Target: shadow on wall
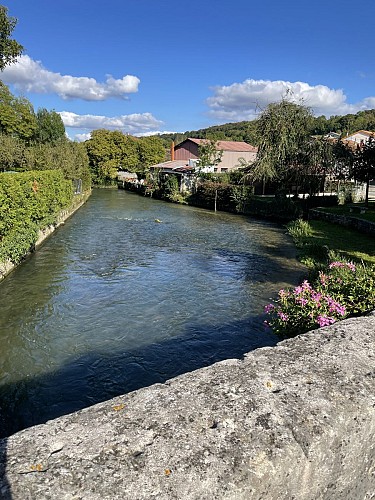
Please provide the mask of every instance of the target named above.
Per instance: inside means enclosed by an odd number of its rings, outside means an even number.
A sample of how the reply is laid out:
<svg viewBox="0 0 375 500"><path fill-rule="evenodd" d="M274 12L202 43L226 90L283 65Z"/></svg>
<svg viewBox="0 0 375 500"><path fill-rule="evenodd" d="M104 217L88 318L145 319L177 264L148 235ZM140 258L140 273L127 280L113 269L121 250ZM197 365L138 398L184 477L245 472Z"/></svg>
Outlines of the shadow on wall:
<svg viewBox="0 0 375 500"><path fill-rule="evenodd" d="M180 374L198 369L228 358L240 358L246 353L256 348L275 345L279 339L270 331L265 330L262 324L263 317L256 316L226 324L210 325L190 324L183 335L130 351L126 351L112 356L96 352L92 352L80 357L53 373L32 379L23 380L18 383L4 386L0 389L1 405L0 437L6 437L24 428L45 422L55 418L155 383L162 383Z"/></svg>
<svg viewBox="0 0 375 500"><path fill-rule="evenodd" d="M4 439L0 441L0 498L3 500L11 500L12 496L10 490L10 486L6 478L7 451L7 441L8 440Z"/></svg>

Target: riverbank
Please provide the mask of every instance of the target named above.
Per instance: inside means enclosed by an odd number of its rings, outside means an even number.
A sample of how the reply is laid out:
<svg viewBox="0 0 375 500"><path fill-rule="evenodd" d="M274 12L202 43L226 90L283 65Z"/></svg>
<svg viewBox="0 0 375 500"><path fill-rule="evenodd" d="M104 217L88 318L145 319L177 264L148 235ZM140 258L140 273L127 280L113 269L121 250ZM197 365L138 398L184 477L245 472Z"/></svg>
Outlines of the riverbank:
<svg viewBox="0 0 375 500"><path fill-rule="evenodd" d="M360 318L354 318L281 342L275 347L259 349L244 356L243 360L231 359L116 398L22 431L0 442L3 473L0 488L3 499L22 500L38 498L99 500L111 498L209 500L215 498L235 500L275 500L333 498L372 498L375 482L373 474L375 431L374 397L375 383L371 367L375 358L375 314Z"/></svg>
<svg viewBox="0 0 375 500"><path fill-rule="evenodd" d="M35 244L24 256L25 259L28 255L36 250L52 233L75 213L87 200L91 194L91 190L85 193L74 196L72 205L68 208L63 210L58 214L56 222L38 231L38 236ZM4 262L0 262L0 282L11 272L16 268L18 264L13 263L10 259Z"/></svg>

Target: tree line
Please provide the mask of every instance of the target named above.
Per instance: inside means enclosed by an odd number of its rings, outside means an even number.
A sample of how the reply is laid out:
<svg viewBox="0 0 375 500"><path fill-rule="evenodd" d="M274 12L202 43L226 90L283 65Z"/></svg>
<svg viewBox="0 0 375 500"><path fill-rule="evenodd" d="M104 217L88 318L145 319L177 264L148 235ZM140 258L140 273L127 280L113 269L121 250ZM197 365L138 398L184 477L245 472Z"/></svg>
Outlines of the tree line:
<svg viewBox="0 0 375 500"><path fill-rule="evenodd" d="M257 119L250 121L244 121L217 125L202 129L186 131L182 133L175 133L161 134L160 137L167 148L173 140L177 144L189 137L204 139L243 141L258 147L259 142L261 138L257 131ZM360 111L357 114L335 115L328 118L324 116L312 117L307 129L308 134L318 136L325 135L331 132L335 132L344 137L356 131L361 130L375 131L375 109Z"/></svg>

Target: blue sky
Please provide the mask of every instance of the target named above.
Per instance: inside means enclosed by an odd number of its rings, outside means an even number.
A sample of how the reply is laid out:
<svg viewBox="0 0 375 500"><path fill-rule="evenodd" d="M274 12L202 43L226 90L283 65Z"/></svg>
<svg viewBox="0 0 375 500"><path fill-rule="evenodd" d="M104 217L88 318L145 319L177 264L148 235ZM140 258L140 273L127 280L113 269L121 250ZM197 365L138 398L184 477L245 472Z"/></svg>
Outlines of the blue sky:
<svg viewBox="0 0 375 500"><path fill-rule="evenodd" d="M142 135L165 131L184 132L223 123L254 119L268 103L280 100L288 88L318 115L339 115L375 108L375 61L372 54L375 0L366 0L360 4L348 0L312 1L194 0L187 2L167 0L9 0L3 3L19 21L13 35L27 49L17 63L7 68L0 76L14 94L26 96L36 109L43 107L60 112L70 138L83 141L94 128L119 129L126 133Z"/></svg>

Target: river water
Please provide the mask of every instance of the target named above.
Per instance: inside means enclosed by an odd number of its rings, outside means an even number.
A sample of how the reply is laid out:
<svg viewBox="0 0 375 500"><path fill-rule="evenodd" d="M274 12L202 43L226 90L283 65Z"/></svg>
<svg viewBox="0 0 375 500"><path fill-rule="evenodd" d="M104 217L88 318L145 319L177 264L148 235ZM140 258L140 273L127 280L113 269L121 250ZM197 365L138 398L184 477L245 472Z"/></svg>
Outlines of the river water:
<svg viewBox="0 0 375 500"><path fill-rule="evenodd" d="M278 341L263 325L263 307L278 289L296 283L302 272L294 258L294 249L283 228L271 223L236 215L165 203L120 190L95 190L88 202L33 254L0 284L1 313L0 318L0 434L4 436L24 428L136 389L227 358L238 357L255 348L274 344Z"/></svg>

